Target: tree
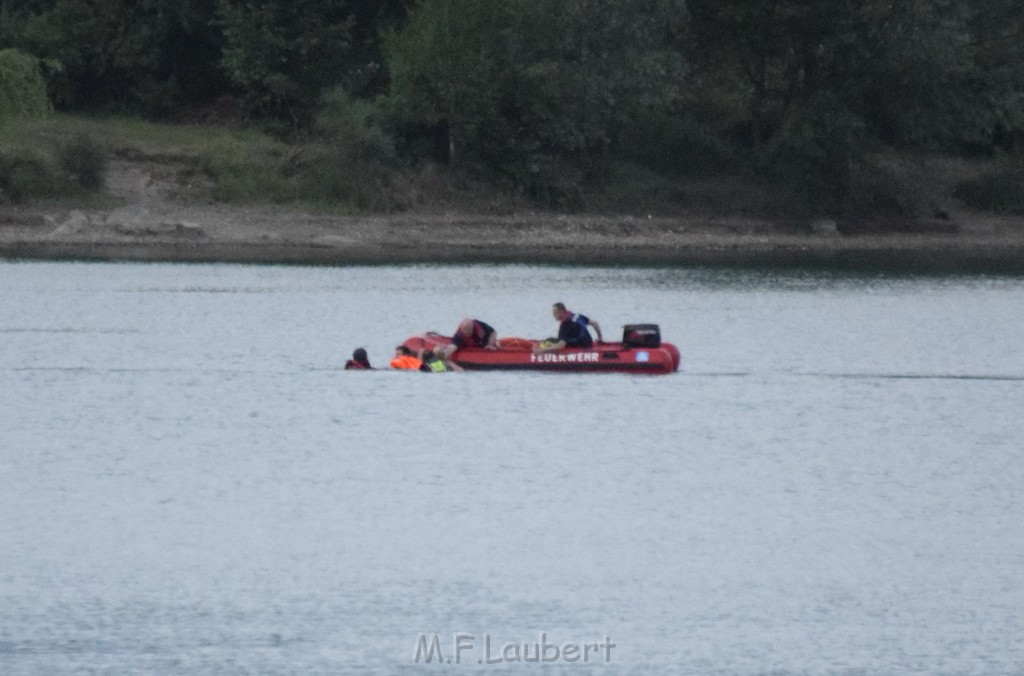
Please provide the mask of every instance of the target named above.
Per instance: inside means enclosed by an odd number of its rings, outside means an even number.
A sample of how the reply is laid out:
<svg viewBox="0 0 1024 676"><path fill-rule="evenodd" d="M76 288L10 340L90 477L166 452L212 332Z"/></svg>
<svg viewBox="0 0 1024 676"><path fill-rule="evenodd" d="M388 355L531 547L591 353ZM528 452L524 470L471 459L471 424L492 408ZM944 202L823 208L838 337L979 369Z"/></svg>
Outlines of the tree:
<svg viewBox="0 0 1024 676"><path fill-rule="evenodd" d="M404 28L387 36L385 42L391 79L390 108L398 123L412 129L428 130L440 138L445 159L468 165L478 164L512 173L537 171L538 166L556 157L580 166L605 152L637 106L658 105L672 96L680 65L677 54L667 47L667 36L681 16L682 3L674 0L645 0L627 5L613 0L512 0L500 3L484 0L427 0L414 11Z"/></svg>
<svg viewBox="0 0 1024 676"><path fill-rule="evenodd" d="M158 26L161 38L159 62L154 72L155 78L173 91L174 100L170 103L201 103L226 94L229 90L229 82L220 64L224 43L223 32L217 21L219 0L158 0L155 6L152 20Z"/></svg>
<svg viewBox="0 0 1024 676"><path fill-rule="evenodd" d="M13 49L2 49L0 53L0 125L7 118L22 116L45 116L51 111L51 105L46 95L46 86L41 74L37 60L32 57Z"/></svg>
<svg viewBox="0 0 1024 676"><path fill-rule="evenodd" d="M226 42L221 64L231 81L240 91L251 114L287 120L296 128L310 123L315 103L321 91L343 79L351 50L351 9L347 3L334 0L220 0L220 16Z"/></svg>
<svg viewBox="0 0 1024 676"><path fill-rule="evenodd" d="M999 147L1009 149L1024 146L1024 5L1016 0L974 0L968 4L968 24L971 36L969 47L975 66L968 82L964 83L975 96L972 116L975 123L968 127L974 138L965 140L983 148Z"/></svg>
<svg viewBox="0 0 1024 676"><path fill-rule="evenodd" d="M124 105L139 102L155 84L154 72L160 61L161 34L158 25L152 20L153 0L134 2L127 0L57 0L52 7L28 20L22 40L26 50L59 66L50 83L52 96L57 104L73 108L101 107L113 102Z"/></svg>
<svg viewBox="0 0 1024 676"><path fill-rule="evenodd" d="M10 117L39 117L48 114L51 109L37 59L13 49L0 49L0 129ZM45 194L49 187L49 179L44 165L31 152L25 156L12 155L0 151L0 204L9 199L19 201L36 194Z"/></svg>
<svg viewBox="0 0 1024 676"><path fill-rule="evenodd" d="M970 48L969 13L962 4L924 0L690 0L694 28L689 57L714 72L729 68L744 84L752 146L757 154L766 149L775 134L786 126L786 117L821 94L829 94L865 123L868 135L889 143L924 144L957 137L970 126L980 82Z"/></svg>
<svg viewBox="0 0 1024 676"><path fill-rule="evenodd" d="M144 0L137 2L122 0L32 0L15 3L10 0L0 0L0 45L9 44L40 57L46 65L53 97L60 106L70 109L126 109L154 114L169 113L182 102L194 102L219 96L227 90L226 78L218 68L222 43L220 30L215 21L217 0Z"/></svg>
<svg viewBox="0 0 1024 676"><path fill-rule="evenodd" d="M958 137L966 120L955 111L973 107L971 87L965 86L974 67L970 52L966 16L962 5L928 0L877 1L865 3L860 15L858 40L862 56L859 63L848 66L845 79L832 85L846 89L845 99L864 121L871 136L893 145L922 145L947 144Z"/></svg>
<svg viewBox="0 0 1024 676"><path fill-rule="evenodd" d="M352 6L351 41L352 45L350 62L342 84L352 95L364 98L371 98L380 95L386 91L388 84L382 41L382 36L396 27L406 16L415 4L415 0L378 0L374 2L354 2Z"/></svg>
<svg viewBox="0 0 1024 676"><path fill-rule="evenodd" d="M52 0L0 0L0 49L16 47L21 47L20 40L24 32L27 21L31 18L40 14L52 5Z"/></svg>
<svg viewBox="0 0 1024 676"><path fill-rule="evenodd" d="M507 40L506 26L512 21L512 4L478 0L427 0L414 11L407 25L400 31L387 34L384 41L391 84L389 107L399 124L420 127L430 131L439 141L440 152L446 161L461 157L464 144L482 157L506 151L508 130L501 129L500 101L506 75L501 54Z"/></svg>

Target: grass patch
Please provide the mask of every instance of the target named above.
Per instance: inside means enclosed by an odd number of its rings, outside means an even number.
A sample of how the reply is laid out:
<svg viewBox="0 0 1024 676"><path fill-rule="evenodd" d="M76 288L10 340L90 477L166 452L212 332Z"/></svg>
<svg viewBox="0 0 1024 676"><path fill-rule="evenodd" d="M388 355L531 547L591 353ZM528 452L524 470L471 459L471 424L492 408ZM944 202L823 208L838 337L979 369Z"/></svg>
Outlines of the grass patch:
<svg viewBox="0 0 1024 676"><path fill-rule="evenodd" d="M815 201L820 195L813 182L817 169L795 163L782 181L744 159L715 148L690 155L702 158L699 171L675 159L665 170L647 161L610 159L604 170L586 173L568 163L541 166L535 181L521 184L426 163L414 166L403 165L386 135L371 123L370 111L341 99L323 114L318 136L288 143L253 127L161 124L130 118L57 115L42 120L10 119L0 129L0 201L60 200L66 198L95 202L103 199L104 175L113 160L148 163L159 178L200 186L180 193L188 198L238 204L281 205L334 213L379 212L408 209L506 213L536 207L554 210L666 215L682 212L775 218L862 215L867 218L900 215L910 217L949 211L959 204L986 211L1024 213L1024 170L1021 162L969 160L948 156L892 152L864 154L850 164L843 194L828 200L828 213ZM683 141L693 137L685 128L678 135Z"/></svg>
<svg viewBox="0 0 1024 676"><path fill-rule="evenodd" d="M382 153L376 155L361 141L285 143L255 128L160 124L129 118L105 118L59 115L47 120L19 120L0 131L0 154L24 160L19 167L32 159L51 180L46 189L18 188L18 198L36 199L62 185L62 195L101 188L106 157L174 166L179 174L200 173L209 178L211 200L240 204L277 204L346 211L376 211L396 209L402 204L391 189L392 159ZM28 169L21 168L17 177L18 185L43 185L36 175L26 178Z"/></svg>

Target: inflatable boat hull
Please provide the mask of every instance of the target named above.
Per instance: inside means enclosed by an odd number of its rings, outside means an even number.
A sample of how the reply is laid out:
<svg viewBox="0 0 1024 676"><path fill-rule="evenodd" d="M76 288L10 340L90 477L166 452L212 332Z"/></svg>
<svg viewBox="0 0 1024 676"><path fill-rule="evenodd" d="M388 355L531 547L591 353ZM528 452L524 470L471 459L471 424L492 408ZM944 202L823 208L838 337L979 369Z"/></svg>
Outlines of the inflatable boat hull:
<svg viewBox="0 0 1024 676"><path fill-rule="evenodd" d="M599 343L590 348L577 349L571 348L534 354L533 347L539 342L520 338L506 338L501 340L499 349L463 348L453 353L451 360L465 370L512 370L565 372L667 374L678 370L680 359L679 351L674 345L662 342L658 347L627 347L620 343ZM413 351L451 346L451 338L433 333L410 337L404 344Z"/></svg>

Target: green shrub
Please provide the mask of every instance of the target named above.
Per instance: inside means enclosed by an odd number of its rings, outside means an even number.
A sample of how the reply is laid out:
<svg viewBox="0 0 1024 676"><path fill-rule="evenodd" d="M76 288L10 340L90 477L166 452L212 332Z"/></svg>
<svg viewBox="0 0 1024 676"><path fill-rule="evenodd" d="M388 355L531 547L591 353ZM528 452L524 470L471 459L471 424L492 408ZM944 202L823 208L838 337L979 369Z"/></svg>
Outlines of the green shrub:
<svg viewBox="0 0 1024 676"><path fill-rule="evenodd" d="M534 205L541 208L570 211L579 209L584 203L584 190L586 179L578 164L571 159L538 154L515 178L515 183L523 187L525 197Z"/></svg>
<svg viewBox="0 0 1024 676"><path fill-rule="evenodd" d="M939 210L940 204L944 201L940 191L929 178L928 171L918 163L897 158L864 155L854 166L851 174L848 191L840 214L857 217L908 217L919 216Z"/></svg>
<svg viewBox="0 0 1024 676"><path fill-rule="evenodd" d="M954 191L954 196L966 206L972 208L1003 213L1024 214L1024 163L1018 163L1016 166L1012 165L987 173L977 178L959 182Z"/></svg>
<svg viewBox="0 0 1024 676"><path fill-rule="evenodd" d="M834 214L842 210L850 191L854 168L860 159L863 130L863 123L834 96L820 95L795 106L767 149L763 161L768 176L796 197L794 212L806 211L807 215Z"/></svg>
<svg viewBox="0 0 1024 676"><path fill-rule="evenodd" d="M390 211L398 206L392 191L390 173L380 165L361 161L351 148L324 147L312 158L309 169L303 175L297 186L298 197L316 203L364 211Z"/></svg>
<svg viewBox="0 0 1024 676"><path fill-rule="evenodd" d="M21 116L32 117L42 117L47 115L53 110L46 94L46 85L41 74L37 60L32 57L13 49L2 49L0 53L0 125L5 118Z"/></svg>
<svg viewBox="0 0 1024 676"><path fill-rule="evenodd" d="M735 165L737 153L715 131L687 116L648 112L644 118L629 126L618 143L621 154L656 171L687 175L708 175L728 170Z"/></svg>
<svg viewBox="0 0 1024 676"><path fill-rule="evenodd" d="M200 169L212 179L214 186L211 194L216 200L226 202L260 202L269 203L290 201L288 193L287 180L279 174L269 157L254 157L251 162L240 162L236 158L220 156L215 150L203 155L199 162Z"/></svg>
<svg viewBox="0 0 1024 676"><path fill-rule="evenodd" d="M394 142L378 124L379 112L374 102L354 99L340 86L327 91L321 98L317 113L315 127L323 144L313 155L302 182L304 197L316 201L352 207L362 210L390 210L397 206L391 184L391 178L397 166Z"/></svg>
<svg viewBox="0 0 1024 676"><path fill-rule="evenodd" d="M640 162L616 161L611 163L599 190L587 190L585 209L590 210L623 213L646 214L671 212L683 206L691 206L688 197L683 191L681 182L677 179L655 171Z"/></svg>
<svg viewBox="0 0 1024 676"><path fill-rule="evenodd" d="M54 181L52 173L44 161L33 155L14 155L0 154L0 193L4 194L17 203L24 202L30 199L50 196L54 189Z"/></svg>
<svg viewBox="0 0 1024 676"><path fill-rule="evenodd" d="M59 149L59 158L61 167L72 183L87 192L94 192L103 189L107 161L105 149L89 136L82 134L76 136Z"/></svg>
<svg viewBox="0 0 1024 676"><path fill-rule="evenodd" d="M371 102L354 100L339 88L330 90L322 98L318 107L315 124L316 137L289 144L263 137L236 135L214 139L205 145L197 160L197 167L213 180L213 198L225 202L302 203L351 210L389 210L397 207L397 201L391 184L396 172L395 150L391 139L376 123L376 106Z"/></svg>
<svg viewBox="0 0 1024 676"><path fill-rule="evenodd" d="M218 201L231 202L263 202L288 201L286 182L281 173L282 158L287 156L285 145L268 139L264 136L239 133L216 135L205 140L197 153L196 167L210 178L213 184L212 197Z"/></svg>

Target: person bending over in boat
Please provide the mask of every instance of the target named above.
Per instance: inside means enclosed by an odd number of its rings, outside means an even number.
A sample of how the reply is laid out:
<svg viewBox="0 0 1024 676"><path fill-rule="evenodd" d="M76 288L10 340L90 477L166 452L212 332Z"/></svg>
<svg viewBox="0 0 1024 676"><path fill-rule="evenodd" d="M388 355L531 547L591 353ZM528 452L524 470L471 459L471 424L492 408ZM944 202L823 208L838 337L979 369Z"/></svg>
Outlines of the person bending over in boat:
<svg viewBox="0 0 1024 676"><path fill-rule="evenodd" d="M404 345L400 345L395 348L395 356L390 363L390 367L394 369L411 370L418 370L422 365L422 361L411 353L413 352Z"/></svg>
<svg viewBox="0 0 1024 676"><path fill-rule="evenodd" d="M363 348L357 348L353 353L352 358L345 363L344 368L346 370L372 370L372 367L369 362L366 350Z"/></svg>
<svg viewBox="0 0 1024 676"><path fill-rule="evenodd" d="M497 349L497 335L494 329L482 321L466 318L461 321L455 334L452 338L452 352L457 349L468 347L473 347L491 349Z"/></svg>
<svg viewBox="0 0 1024 676"><path fill-rule="evenodd" d="M559 302L552 305L552 313L555 319L560 322L557 340L547 345L539 345L534 348L534 352L538 353L567 348L589 348L593 346L593 341L587 328L592 326L597 335L598 342L604 342L599 324L585 316L568 311L563 303Z"/></svg>

